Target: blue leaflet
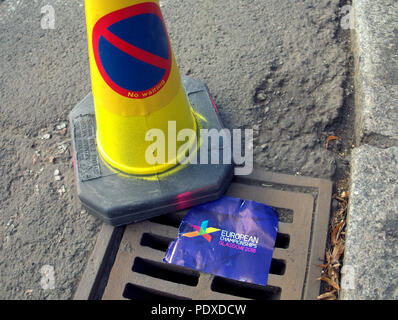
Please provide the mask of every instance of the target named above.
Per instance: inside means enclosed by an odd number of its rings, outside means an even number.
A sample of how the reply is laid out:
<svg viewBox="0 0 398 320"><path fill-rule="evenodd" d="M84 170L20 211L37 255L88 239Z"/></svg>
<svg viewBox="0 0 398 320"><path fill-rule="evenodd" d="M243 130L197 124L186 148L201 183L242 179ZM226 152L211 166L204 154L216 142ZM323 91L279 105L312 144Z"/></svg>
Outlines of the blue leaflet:
<svg viewBox="0 0 398 320"><path fill-rule="evenodd" d="M184 218L180 225L178 238L171 243L165 255L164 262L183 266L228 278L262 285L266 285L278 228L278 213L271 207L261 203L225 196L218 200L194 207L193 207Z"/></svg>

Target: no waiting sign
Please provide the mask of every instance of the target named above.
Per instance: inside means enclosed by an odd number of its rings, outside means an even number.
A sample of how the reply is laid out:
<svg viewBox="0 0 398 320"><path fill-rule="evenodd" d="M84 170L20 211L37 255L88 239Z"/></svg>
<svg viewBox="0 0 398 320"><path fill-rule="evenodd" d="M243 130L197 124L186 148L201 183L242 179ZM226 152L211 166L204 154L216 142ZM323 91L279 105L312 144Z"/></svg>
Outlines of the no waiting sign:
<svg viewBox="0 0 398 320"><path fill-rule="evenodd" d="M141 99L149 97L157 93L166 84L170 74L172 65L172 52L165 25L160 9L155 3L147 2L125 8L108 14L100 19L93 28L92 42L95 60L99 71L104 80L114 91L128 98Z"/></svg>

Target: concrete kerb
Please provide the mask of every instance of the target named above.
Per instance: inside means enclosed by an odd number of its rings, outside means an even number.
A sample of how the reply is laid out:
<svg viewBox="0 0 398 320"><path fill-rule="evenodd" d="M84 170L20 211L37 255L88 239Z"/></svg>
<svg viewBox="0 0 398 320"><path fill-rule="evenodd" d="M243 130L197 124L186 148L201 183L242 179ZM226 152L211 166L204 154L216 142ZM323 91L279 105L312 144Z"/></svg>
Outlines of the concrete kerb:
<svg viewBox="0 0 398 320"><path fill-rule="evenodd" d="M367 145L363 145L353 151L351 166L351 182L350 199L347 220L347 228L345 253L341 284L341 299L353 300L376 299L398 299L398 147L393 147L386 149L382 149Z"/></svg>
<svg viewBox="0 0 398 320"><path fill-rule="evenodd" d="M356 148L352 152L350 199L347 216L347 228L344 264L342 271L340 299L397 299L398 259L398 199L398 163L398 41L396 37L398 30L398 2L391 0L354 0L353 5L355 17L355 29L353 33L353 39L355 62L356 108Z"/></svg>
<svg viewBox="0 0 398 320"><path fill-rule="evenodd" d="M391 0L354 0L353 5L355 20L355 30L353 30L353 48L355 60L356 111L357 116L356 123L356 141L358 145L367 143L382 148L398 145L398 40L396 36L398 29L398 2Z"/></svg>

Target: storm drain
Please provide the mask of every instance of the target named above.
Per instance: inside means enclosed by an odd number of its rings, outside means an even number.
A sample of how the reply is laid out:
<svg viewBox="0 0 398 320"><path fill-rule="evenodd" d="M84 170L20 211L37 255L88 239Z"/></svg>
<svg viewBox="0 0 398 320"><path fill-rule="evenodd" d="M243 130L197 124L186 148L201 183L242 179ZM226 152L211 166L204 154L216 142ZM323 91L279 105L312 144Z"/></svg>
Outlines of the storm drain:
<svg viewBox="0 0 398 320"><path fill-rule="evenodd" d="M327 180L257 171L250 176L235 178L228 191L228 195L244 199L258 201L272 206L279 212L279 231L277 237L267 286L261 286L228 279L192 270L184 267L163 263L162 260L170 242L177 237L179 225L187 210L164 215L122 228L103 227L94 250L75 296L75 299L124 299L141 300L218 299L222 300L241 299L275 300L298 299L315 299L319 294L321 268L316 265L323 263L329 219L332 183Z"/></svg>

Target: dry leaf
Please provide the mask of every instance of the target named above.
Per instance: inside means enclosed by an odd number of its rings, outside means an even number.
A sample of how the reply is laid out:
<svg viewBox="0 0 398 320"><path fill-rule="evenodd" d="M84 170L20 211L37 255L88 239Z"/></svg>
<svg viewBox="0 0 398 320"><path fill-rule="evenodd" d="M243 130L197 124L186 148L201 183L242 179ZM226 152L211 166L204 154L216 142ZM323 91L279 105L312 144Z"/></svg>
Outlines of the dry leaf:
<svg viewBox="0 0 398 320"><path fill-rule="evenodd" d="M317 299L318 300L329 300L331 297L333 301L334 300L336 299L336 294L335 296L336 290L332 290L334 291L324 293L318 296Z"/></svg>
<svg viewBox="0 0 398 320"><path fill-rule="evenodd" d="M327 139L325 147L326 147L327 150L328 148L329 142L333 140L337 140L340 139L336 136L329 136Z"/></svg>
<svg viewBox="0 0 398 320"><path fill-rule="evenodd" d="M341 242L343 241L339 241L336 245L333 250L332 255L333 260L337 262L340 258L344 251L345 247L344 243Z"/></svg>
<svg viewBox="0 0 398 320"><path fill-rule="evenodd" d="M337 196L333 197L343 203L343 205L346 205L347 204L347 200L341 197Z"/></svg>
<svg viewBox="0 0 398 320"><path fill-rule="evenodd" d="M330 257L330 253L328 250L326 253L326 260L328 265L329 265L331 260Z"/></svg>
<svg viewBox="0 0 398 320"><path fill-rule="evenodd" d="M331 235L331 240L333 245L335 245L337 241L337 237L336 236L338 232L343 226L345 224L345 220L344 220L340 222L334 229Z"/></svg>
<svg viewBox="0 0 398 320"><path fill-rule="evenodd" d="M330 286L339 291L340 289L339 285L334 281L333 280L326 277L320 277L322 278L318 278L318 280L324 281L328 283Z"/></svg>
<svg viewBox="0 0 398 320"><path fill-rule="evenodd" d="M328 273L329 279L330 279L335 282L337 283L338 281L338 276L336 271L332 266L331 264L328 270L329 271Z"/></svg>

